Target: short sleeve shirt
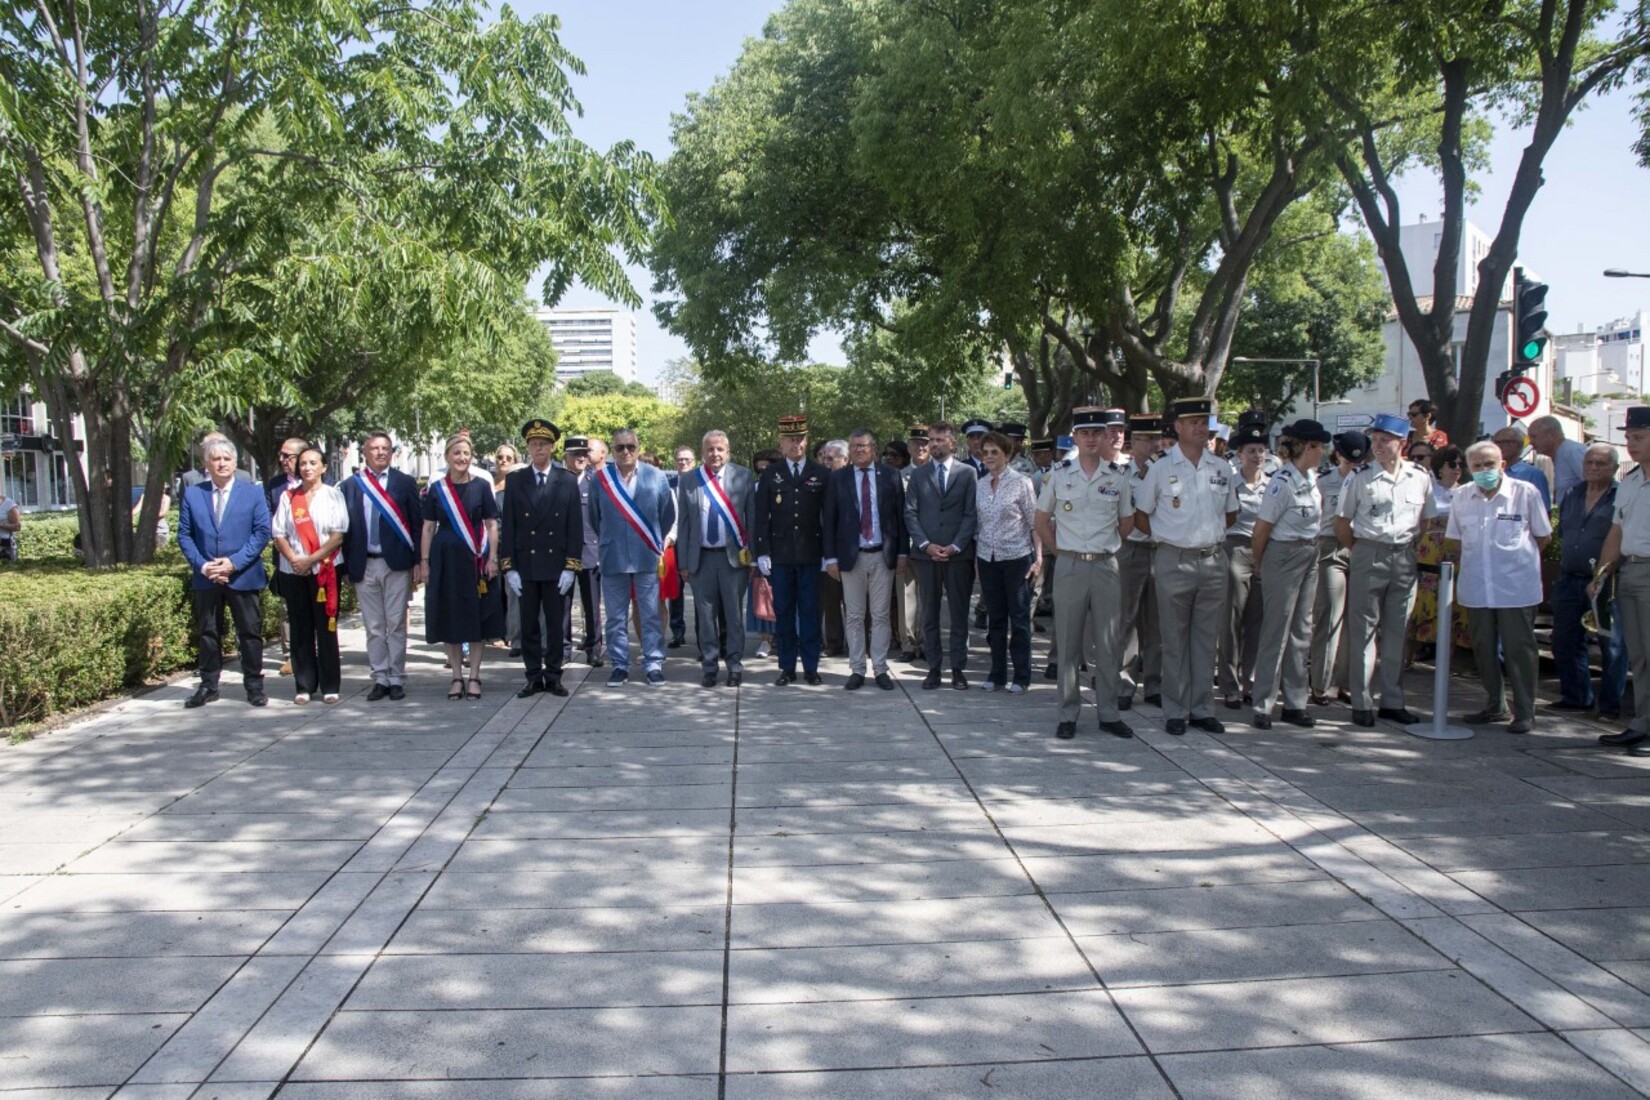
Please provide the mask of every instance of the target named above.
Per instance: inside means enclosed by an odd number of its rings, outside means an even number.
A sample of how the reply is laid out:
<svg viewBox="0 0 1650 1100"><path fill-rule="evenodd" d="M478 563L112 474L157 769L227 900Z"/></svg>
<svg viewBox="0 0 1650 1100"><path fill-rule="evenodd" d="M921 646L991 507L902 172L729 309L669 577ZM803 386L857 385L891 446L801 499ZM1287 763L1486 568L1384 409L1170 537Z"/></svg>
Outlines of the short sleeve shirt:
<svg viewBox="0 0 1650 1100"><path fill-rule="evenodd" d="M1268 480L1257 518L1273 525L1271 540L1283 542L1310 541L1317 537L1320 527L1322 506L1314 473L1304 473L1292 464L1286 464Z"/></svg>
<svg viewBox="0 0 1650 1100"><path fill-rule="evenodd" d="M1235 484L1239 507L1237 516L1227 533L1228 535L1246 537L1252 536L1268 486L1269 476L1264 470L1258 481L1251 487L1243 478L1241 472L1235 475Z"/></svg>
<svg viewBox="0 0 1650 1100"><path fill-rule="evenodd" d="M1622 528L1620 553L1625 556L1650 556L1650 482L1642 466L1637 466L1628 472L1617 484L1614 522Z"/></svg>
<svg viewBox="0 0 1650 1100"><path fill-rule="evenodd" d="M1421 522L1436 515L1431 476L1410 462L1400 460L1395 471L1390 473L1380 463L1371 463L1358 469L1347 480L1342 490L1338 515L1351 521L1354 538L1392 545L1408 544L1417 537Z"/></svg>
<svg viewBox="0 0 1650 1100"><path fill-rule="evenodd" d="M1536 487L1504 475L1496 492L1487 496L1473 483L1456 488L1445 537L1461 542L1461 573L1458 589L1459 603L1468 608L1520 608L1539 604L1542 594L1540 548L1536 540L1550 535L1552 530L1548 514Z"/></svg>
<svg viewBox="0 0 1650 1100"><path fill-rule="evenodd" d="M1159 542L1183 549L1203 549L1221 544L1227 532L1226 515L1238 512L1237 479L1229 463L1214 454L1204 454L1195 465L1177 445L1151 465L1145 477L1135 489L1135 507L1151 517L1152 537Z"/></svg>
<svg viewBox="0 0 1650 1100"><path fill-rule="evenodd" d="M1335 533L1334 523L1338 513L1339 501L1347 475L1343 474L1338 465L1316 475L1316 485L1321 504L1321 515L1318 533L1319 537L1334 537Z"/></svg>
<svg viewBox="0 0 1650 1100"><path fill-rule="evenodd" d="M1120 521L1126 516L1132 516L1135 506L1131 478L1126 464L1101 460L1093 476L1086 475L1077 458L1057 462L1044 477L1036 510L1050 514L1056 533L1056 548L1058 552L1113 553L1121 546Z"/></svg>

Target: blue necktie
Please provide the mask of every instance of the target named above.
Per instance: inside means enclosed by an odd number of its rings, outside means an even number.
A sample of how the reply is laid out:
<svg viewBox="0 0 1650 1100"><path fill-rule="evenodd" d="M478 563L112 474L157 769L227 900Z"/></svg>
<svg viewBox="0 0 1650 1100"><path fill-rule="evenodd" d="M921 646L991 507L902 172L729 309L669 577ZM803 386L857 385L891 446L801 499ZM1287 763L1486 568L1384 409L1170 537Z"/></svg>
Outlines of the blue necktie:
<svg viewBox="0 0 1650 1100"><path fill-rule="evenodd" d="M940 493L943 495L946 489L946 484L945 463L936 463L936 475Z"/></svg>

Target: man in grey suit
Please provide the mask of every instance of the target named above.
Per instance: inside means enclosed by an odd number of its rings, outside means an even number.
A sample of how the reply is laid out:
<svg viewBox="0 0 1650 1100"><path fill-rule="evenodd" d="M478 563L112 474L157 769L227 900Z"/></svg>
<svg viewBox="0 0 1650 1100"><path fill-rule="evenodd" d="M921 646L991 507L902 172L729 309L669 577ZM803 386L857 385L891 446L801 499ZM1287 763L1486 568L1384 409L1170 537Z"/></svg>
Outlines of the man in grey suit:
<svg viewBox="0 0 1650 1100"><path fill-rule="evenodd" d="M954 458L955 430L949 423L941 422L928 426L930 460L910 477L906 499L906 524L913 563L916 568L923 627L923 643L929 670L923 684L925 690L939 687L941 679L940 603L942 591L949 606L949 647L952 687L965 690L969 684L964 674L968 642L968 609L974 581L974 543L976 528L976 473L973 467Z"/></svg>
<svg viewBox="0 0 1650 1100"><path fill-rule="evenodd" d="M718 685L719 638L725 637L728 687L738 687L741 683L744 639L744 602L752 559L749 541L749 526L753 508L754 476L748 468L729 462L730 444L725 432L714 430L702 437L700 468L679 475L677 499L679 565L694 593L697 641L701 655L703 688Z"/></svg>

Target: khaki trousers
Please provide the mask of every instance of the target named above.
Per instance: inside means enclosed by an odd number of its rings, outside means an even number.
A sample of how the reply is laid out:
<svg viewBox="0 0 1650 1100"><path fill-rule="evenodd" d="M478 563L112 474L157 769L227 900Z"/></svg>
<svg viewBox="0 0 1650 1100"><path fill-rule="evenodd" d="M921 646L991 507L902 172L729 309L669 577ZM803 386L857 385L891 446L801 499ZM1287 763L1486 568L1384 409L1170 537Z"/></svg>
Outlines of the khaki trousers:
<svg viewBox="0 0 1650 1100"><path fill-rule="evenodd" d="M1355 544L1350 554L1347 610L1350 690L1354 710L1373 710L1372 682L1378 653L1381 676L1379 708L1401 709L1406 705L1402 681L1407 625L1414 601L1416 586L1416 559L1412 544L1392 545L1362 539Z"/></svg>
<svg viewBox="0 0 1650 1100"><path fill-rule="evenodd" d="M1630 728L1641 733L1650 733L1650 563L1623 561L1619 568L1617 590L1616 614L1622 619L1623 636L1628 653L1634 696L1634 716Z"/></svg>
<svg viewBox="0 0 1650 1100"><path fill-rule="evenodd" d="M1349 554L1334 537L1320 536L1317 541L1318 555L1317 584L1313 608L1313 629L1310 678L1312 694L1328 697L1332 689L1346 686L1350 647L1343 643L1343 628L1345 620Z"/></svg>
<svg viewBox="0 0 1650 1100"><path fill-rule="evenodd" d="M1153 578L1153 545L1146 542L1131 542L1125 539L1118 553L1121 611L1119 625L1122 671L1119 683L1119 697L1132 697L1138 683L1146 696L1161 695L1162 663L1157 605Z"/></svg>
<svg viewBox="0 0 1650 1100"><path fill-rule="evenodd" d="M1226 616L1227 564L1223 545L1205 550L1184 550L1162 543L1154 553L1153 567L1161 636L1163 713L1169 719L1214 717L1212 701L1218 635Z"/></svg>
<svg viewBox="0 0 1650 1100"><path fill-rule="evenodd" d="M391 570L382 558L367 558L362 580L355 586L367 640L367 652L373 682L387 686L403 685L405 678L407 639L407 612L412 590L412 571Z"/></svg>
<svg viewBox="0 0 1650 1100"><path fill-rule="evenodd" d="M1313 606L1317 588L1318 550L1314 540L1286 542L1273 541L1268 544L1261 568L1262 586L1266 594L1255 668L1253 710L1260 714L1269 714L1281 682L1282 706L1287 710L1304 710L1308 694L1308 662L1312 642Z"/></svg>
<svg viewBox="0 0 1650 1100"><path fill-rule="evenodd" d="M1068 552L1060 555L1055 562L1054 599L1055 636L1062 651L1068 655L1093 651L1091 662L1100 721L1117 721L1121 717L1117 707L1119 668L1117 657L1118 634L1119 572L1115 556L1109 554L1087 562ZM1058 722L1072 722L1078 718L1081 708L1077 661L1070 656L1058 664L1060 703Z"/></svg>

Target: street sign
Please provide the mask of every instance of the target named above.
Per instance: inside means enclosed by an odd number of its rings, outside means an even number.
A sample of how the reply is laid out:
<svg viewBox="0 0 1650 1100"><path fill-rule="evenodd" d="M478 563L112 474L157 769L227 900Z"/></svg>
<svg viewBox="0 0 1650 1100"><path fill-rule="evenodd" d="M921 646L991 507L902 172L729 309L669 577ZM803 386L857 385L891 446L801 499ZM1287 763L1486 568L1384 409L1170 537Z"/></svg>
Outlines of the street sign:
<svg viewBox="0 0 1650 1100"><path fill-rule="evenodd" d="M1503 407L1512 417L1521 418L1529 415L1534 412L1538 405L1541 397L1540 390L1535 380L1527 376L1513 378L1507 385L1502 396Z"/></svg>
<svg viewBox="0 0 1650 1100"><path fill-rule="evenodd" d="M1360 430L1367 428L1373 424L1373 414L1337 414L1336 419L1336 431Z"/></svg>

